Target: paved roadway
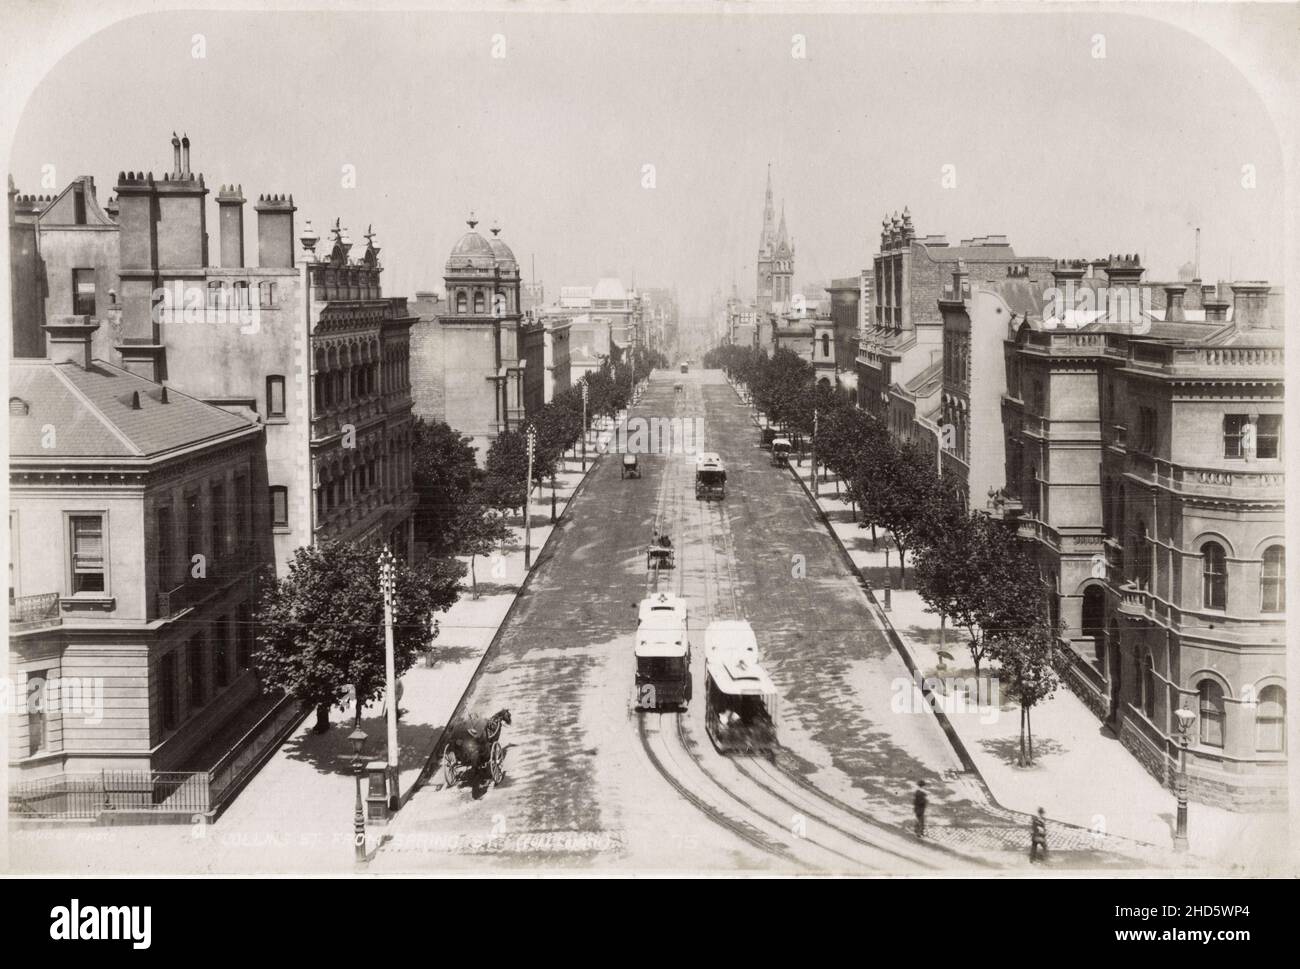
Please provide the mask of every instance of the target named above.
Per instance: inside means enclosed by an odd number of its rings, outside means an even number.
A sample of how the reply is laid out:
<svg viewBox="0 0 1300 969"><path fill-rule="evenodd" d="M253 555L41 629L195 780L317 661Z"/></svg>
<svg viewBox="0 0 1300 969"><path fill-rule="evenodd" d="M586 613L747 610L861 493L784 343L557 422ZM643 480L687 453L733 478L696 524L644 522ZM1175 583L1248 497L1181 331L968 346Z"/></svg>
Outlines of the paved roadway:
<svg viewBox="0 0 1300 969"><path fill-rule="evenodd" d="M373 865L378 870L460 869L498 864L659 870L896 871L1021 867L1027 842L1027 819L988 804L979 783L965 774L931 712L894 713L890 700L908 671L885 637L832 539L790 473L771 467L748 413L719 372L661 373L655 374L631 417L702 417L705 437L696 450L719 451L728 466L727 498L721 504L694 501L691 454L642 455L643 479L622 480L617 459L603 459L539 562L531 583L466 694L462 708L486 715L508 707L506 778L499 788L446 790L436 778L403 807ZM783 750L774 763L717 756L703 733L702 629L710 618L748 618L757 632L763 662L780 691L779 726ZM637 604L649 588L643 550L657 520L670 529L681 567L659 580L691 601L696 700L681 718L632 710L632 640ZM1145 852L1102 850L1089 833L1052 825L1057 863L1091 867L1151 863ZM932 800L926 845L910 834L912 785L924 777Z"/></svg>

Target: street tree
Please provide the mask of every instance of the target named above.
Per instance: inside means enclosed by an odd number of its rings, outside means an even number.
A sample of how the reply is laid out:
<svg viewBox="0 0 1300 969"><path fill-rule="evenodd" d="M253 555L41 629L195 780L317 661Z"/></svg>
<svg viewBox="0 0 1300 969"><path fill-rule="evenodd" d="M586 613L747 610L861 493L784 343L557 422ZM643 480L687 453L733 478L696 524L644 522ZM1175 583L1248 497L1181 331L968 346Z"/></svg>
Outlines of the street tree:
<svg viewBox="0 0 1300 969"><path fill-rule="evenodd" d="M363 707L382 694L385 684L385 635L377 547L356 543L326 542L297 549L286 576L270 585L256 612L257 638L254 660L262 685L316 706L316 733L329 729L329 710L351 694L356 699L356 723L360 722ZM398 676L412 667L417 653L427 648L438 633L436 615L455 603L464 566L452 559L431 557L412 567L399 560L395 563L394 654Z"/></svg>

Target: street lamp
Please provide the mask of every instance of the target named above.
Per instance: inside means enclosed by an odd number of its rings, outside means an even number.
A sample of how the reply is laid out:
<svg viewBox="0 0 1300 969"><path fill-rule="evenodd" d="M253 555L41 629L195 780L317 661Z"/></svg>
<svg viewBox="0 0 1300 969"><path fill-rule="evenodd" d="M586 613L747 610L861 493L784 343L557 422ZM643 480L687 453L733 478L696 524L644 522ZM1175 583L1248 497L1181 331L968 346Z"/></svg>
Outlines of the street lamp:
<svg viewBox="0 0 1300 969"><path fill-rule="evenodd" d="M818 497L817 465L816 446L816 442L818 427L818 409L814 407L813 420L813 429L811 439L811 458L812 480L812 491L814 498Z"/></svg>
<svg viewBox="0 0 1300 969"><path fill-rule="evenodd" d="M366 733L359 726L348 736L353 752L352 766L355 779L354 840L354 859L356 864L361 865L366 864L366 842L361 783L364 770L363 749L368 737Z"/></svg>
<svg viewBox="0 0 1300 969"><path fill-rule="evenodd" d="M1175 784L1177 803L1176 828L1174 838L1174 851L1185 852L1188 848L1187 825L1188 791L1187 764L1187 754L1190 730L1196 718L1196 713L1181 706L1175 713L1177 722L1179 749L1179 766Z"/></svg>
<svg viewBox="0 0 1300 969"><path fill-rule="evenodd" d="M395 607L395 559L386 544L378 556L380 589L383 597L385 634L386 740L387 781L389 808L396 811L398 805L398 782L397 699L393 626L393 614Z"/></svg>

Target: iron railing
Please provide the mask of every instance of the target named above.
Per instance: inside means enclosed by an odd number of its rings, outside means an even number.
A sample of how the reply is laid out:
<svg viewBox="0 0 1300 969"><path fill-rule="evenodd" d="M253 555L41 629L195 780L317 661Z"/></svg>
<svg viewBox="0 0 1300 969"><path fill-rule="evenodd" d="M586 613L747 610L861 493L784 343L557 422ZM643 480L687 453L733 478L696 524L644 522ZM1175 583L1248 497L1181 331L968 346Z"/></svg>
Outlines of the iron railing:
<svg viewBox="0 0 1300 969"><path fill-rule="evenodd" d="M33 626L61 621L59 610L59 592L15 597L9 602L9 621L11 628L17 626Z"/></svg>
<svg viewBox="0 0 1300 969"><path fill-rule="evenodd" d="M208 772L169 772L138 770L106 770L98 772L65 773L56 776L11 784L8 799L11 816L21 818L55 817L92 820L104 812L139 811L165 812L189 815L208 812L211 802Z"/></svg>

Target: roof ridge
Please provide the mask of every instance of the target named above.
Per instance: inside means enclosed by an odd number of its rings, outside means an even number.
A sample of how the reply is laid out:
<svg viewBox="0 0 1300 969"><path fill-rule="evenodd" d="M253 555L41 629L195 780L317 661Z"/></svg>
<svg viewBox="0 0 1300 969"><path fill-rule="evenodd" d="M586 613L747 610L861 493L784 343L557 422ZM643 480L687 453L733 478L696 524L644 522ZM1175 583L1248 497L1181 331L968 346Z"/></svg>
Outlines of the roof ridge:
<svg viewBox="0 0 1300 969"><path fill-rule="evenodd" d="M64 374L59 364L52 364L52 368L58 378L82 403L103 424L108 427L114 436L135 456L144 457L146 453L137 445L97 406Z"/></svg>

